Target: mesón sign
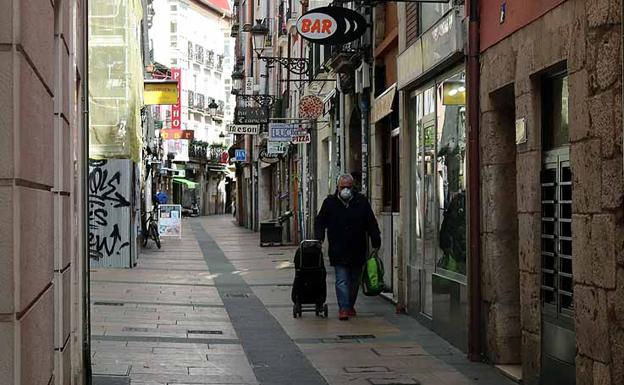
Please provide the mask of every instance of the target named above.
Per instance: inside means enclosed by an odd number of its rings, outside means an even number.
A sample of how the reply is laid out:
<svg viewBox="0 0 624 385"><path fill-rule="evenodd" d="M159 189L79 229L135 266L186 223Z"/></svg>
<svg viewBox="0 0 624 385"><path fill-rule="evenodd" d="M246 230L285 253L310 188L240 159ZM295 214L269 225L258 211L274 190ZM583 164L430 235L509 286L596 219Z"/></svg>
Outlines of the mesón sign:
<svg viewBox="0 0 624 385"><path fill-rule="evenodd" d="M329 45L341 45L357 39L363 35L367 27L367 21L362 15L355 11L347 8L335 7L319 7L311 10L302 15L297 22L297 32L305 39L318 44Z"/></svg>

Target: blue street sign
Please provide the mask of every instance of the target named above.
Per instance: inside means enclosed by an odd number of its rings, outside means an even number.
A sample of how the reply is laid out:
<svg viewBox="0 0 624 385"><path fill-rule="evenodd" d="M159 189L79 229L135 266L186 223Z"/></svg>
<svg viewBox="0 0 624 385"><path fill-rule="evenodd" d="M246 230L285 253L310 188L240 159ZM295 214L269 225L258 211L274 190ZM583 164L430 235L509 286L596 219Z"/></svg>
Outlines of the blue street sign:
<svg viewBox="0 0 624 385"><path fill-rule="evenodd" d="M246 153L244 149L239 149L235 150L235 161L240 161L242 162L246 161Z"/></svg>

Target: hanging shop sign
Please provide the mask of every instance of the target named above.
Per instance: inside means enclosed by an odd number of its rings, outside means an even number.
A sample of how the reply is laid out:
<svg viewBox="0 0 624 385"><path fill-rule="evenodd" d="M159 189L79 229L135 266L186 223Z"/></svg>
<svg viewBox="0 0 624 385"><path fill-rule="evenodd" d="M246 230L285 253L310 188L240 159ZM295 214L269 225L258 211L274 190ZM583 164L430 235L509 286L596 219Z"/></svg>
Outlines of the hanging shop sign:
<svg viewBox="0 0 624 385"><path fill-rule="evenodd" d="M269 139L272 141L283 141L290 142L293 136L300 131L300 124L284 123L269 123Z"/></svg>
<svg viewBox="0 0 624 385"><path fill-rule="evenodd" d="M310 134L306 133L299 133L292 136L292 143L297 144L306 144L311 142L311 138Z"/></svg>
<svg viewBox="0 0 624 385"><path fill-rule="evenodd" d="M266 150L268 154L284 154L288 148L289 143L285 141L269 141L271 140L267 141L267 148Z"/></svg>
<svg viewBox="0 0 624 385"><path fill-rule="evenodd" d="M144 105L172 105L177 103L178 99L178 92L177 81L173 80L168 80L146 79L144 82Z"/></svg>
<svg viewBox="0 0 624 385"><path fill-rule="evenodd" d="M247 160L246 155L246 151L243 149L236 149L235 152L235 161L240 162L244 162Z"/></svg>
<svg viewBox="0 0 624 385"><path fill-rule="evenodd" d="M323 100L317 96L313 95L309 95L302 97L299 103L299 114L300 118L307 119L315 120L319 118L323 114L324 106Z"/></svg>
<svg viewBox="0 0 624 385"><path fill-rule="evenodd" d="M165 130L161 130L160 133L161 138L165 140L172 139L183 139L192 140L194 137L194 131L192 130L178 130L169 129Z"/></svg>
<svg viewBox="0 0 624 385"><path fill-rule="evenodd" d="M268 123L269 116L268 115L268 109L263 107L236 107L235 109L234 124L264 124Z"/></svg>
<svg viewBox="0 0 624 385"><path fill-rule="evenodd" d="M176 102L171 107L171 128L176 129L181 129L181 99L180 95L181 89L181 68L171 68L170 71L172 79L177 82L177 89L178 97Z"/></svg>
<svg viewBox="0 0 624 385"><path fill-rule="evenodd" d="M257 135L259 132L259 125L241 124L229 124L226 128L226 132L232 134L240 134Z"/></svg>
<svg viewBox="0 0 624 385"><path fill-rule="evenodd" d="M252 95L254 92L254 84L255 86L254 78L252 77L246 77L245 80L245 94L250 95Z"/></svg>
<svg viewBox="0 0 624 385"><path fill-rule="evenodd" d="M302 15L297 22L297 31L304 39L318 44L327 45L341 45L350 42L359 38L363 35L367 27L366 19L359 13L351 9L339 7L319 7L311 10Z"/></svg>
<svg viewBox="0 0 624 385"><path fill-rule="evenodd" d="M268 150L262 150L259 155L259 160L265 163L270 164L278 163L282 156L282 154L274 153L269 153Z"/></svg>

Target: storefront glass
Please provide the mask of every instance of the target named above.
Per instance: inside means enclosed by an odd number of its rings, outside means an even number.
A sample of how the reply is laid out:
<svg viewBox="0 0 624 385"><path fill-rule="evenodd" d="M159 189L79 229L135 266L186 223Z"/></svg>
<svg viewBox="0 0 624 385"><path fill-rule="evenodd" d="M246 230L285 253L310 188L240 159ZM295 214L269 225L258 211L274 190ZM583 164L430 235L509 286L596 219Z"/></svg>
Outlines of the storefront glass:
<svg viewBox="0 0 624 385"><path fill-rule="evenodd" d="M412 173L412 187L411 191L413 204L411 213L412 249L410 260L411 267L419 272L420 312L432 317L433 309L432 276L437 274L462 283L466 283L467 228L466 205L466 161L465 94L464 71L411 93L409 101L409 121L412 132L412 150L414 165Z"/></svg>

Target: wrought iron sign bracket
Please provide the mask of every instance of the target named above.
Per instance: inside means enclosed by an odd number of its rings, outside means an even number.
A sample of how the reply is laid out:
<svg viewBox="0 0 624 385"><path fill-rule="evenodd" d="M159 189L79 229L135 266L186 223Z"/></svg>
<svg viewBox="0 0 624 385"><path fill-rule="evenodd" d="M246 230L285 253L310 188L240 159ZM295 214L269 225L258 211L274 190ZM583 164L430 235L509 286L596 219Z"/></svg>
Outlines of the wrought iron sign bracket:
<svg viewBox="0 0 624 385"><path fill-rule="evenodd" d="M252 100L262 107L265 107L272 108L275 102L275 97L271 95L252 95L242 94L238 94L237 93L236 98L241 100L246 101Z"/></svg>
<svg viewBox="0 0 624 385"><path fill-rule="evenodd" d="M273 67L276 62L280 64L290 72L296 75L300 75L307 74L309 70L309 60L305 58L292 58L276 57L258 56L258 58L266 62L266 63L269 68Z"/></svg>

